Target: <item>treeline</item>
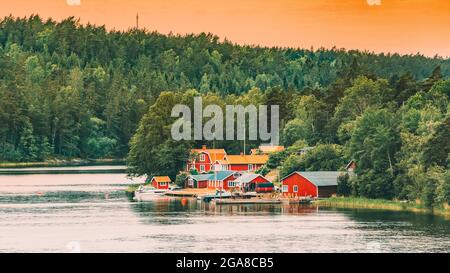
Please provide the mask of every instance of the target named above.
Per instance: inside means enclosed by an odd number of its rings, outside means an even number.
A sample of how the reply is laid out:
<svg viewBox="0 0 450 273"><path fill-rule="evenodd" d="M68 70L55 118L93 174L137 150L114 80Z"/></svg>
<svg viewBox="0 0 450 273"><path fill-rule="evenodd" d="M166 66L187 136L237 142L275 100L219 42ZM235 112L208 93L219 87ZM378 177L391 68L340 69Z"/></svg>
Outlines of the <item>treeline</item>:
<svg viewBox="0 0 450 273"><path fill-rule="evenodd" d="M271 170L278 169L282 178L294 171L328 171L343 170L350 159L357 163L354 175L340 177L339 194L372 198L419 200L428 207L438 207L450 202L450 174L449 170L450 138L450 78L444 79L438 66L426 79L417 81L408 75L388 80L361 75L354 78L341 78L328 87L311 89L300 92L287 92L278 87L270 88L264 92L256 87L241 95L222 95L215 93L204 93L194 90L183 92L163 92L144 116L136 133L132 139L128 161L131 173L137 175L170 175L174 180L185 165L191 148L206 144L210 146L221 147L232 153L243 152L243 143L239 141L215 141L210 143L203 141L174 141L171 137L171 126L177 118L171 118L171 110L177 104L193 105L194 96L202 96L204 107L211 104L220 105L224 112L226 104L255 105L280 105L281 141L288 149L271 155L268 162L259 172L265 175ZM247 142L247 150L259 146L258 142Z"/></svg>
<svg viewBox="0 0 450 273"><path fill-rule="evenodd" d="M77 157L86 158L123 157L127 155L129 142L143 115L163 91L184 91L195 88L200 93L214 92L219 96L238 96L256 88L267 98L274 90L273 101L300 95L313 95L322 102L316 106L326 108L327 118L331 116L343 92L358 75L365 75L371 79L386 78L389 86L402 91L396 102L401 104L412 93L416 93L416 84L429 76L438 65L443 78L450 75L450 60L440 58L427 58L421 55L405 56L353 51L319 49L315 51L300 49L239 46L210 34L178 36L133 29L127 32L113 31L91 25L81 25L74 17L59 22L44 20L37 16L26 18L7 17L0 21L0 161L41 161L51 157ZM334 133L339 123L327 124L327 131L315 127L311 136L316 140L336 142L338 137ZM292 109L285 109L286 118L292 114ZM288 128L300 122L294 119ZM294 137L285 143L294 142ZM326 124L319 122L319 127Z"/></svg>

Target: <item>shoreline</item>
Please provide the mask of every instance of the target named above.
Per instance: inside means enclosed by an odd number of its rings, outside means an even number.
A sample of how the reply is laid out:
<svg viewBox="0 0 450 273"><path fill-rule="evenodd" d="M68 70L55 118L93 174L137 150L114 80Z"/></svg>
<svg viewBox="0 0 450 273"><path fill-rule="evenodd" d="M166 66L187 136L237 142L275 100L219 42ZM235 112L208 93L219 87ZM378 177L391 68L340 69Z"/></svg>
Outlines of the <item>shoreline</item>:
<svg viewBox="0 0 450 273"><path fill-rule="evenodd" d="M42 162L0 162L0 169L13 168L28 168L49 167L67 167L86 166L90 166L113 165L122 165L126 164L125 159L116 159L111 159L57 159L49 160Z"/></svg>
<svg viewBox="0 0 450 273"><path fill-rule="evenodd" d="M450 217L450 209L442 208L426 208L418 204L412 203L406 203L398 201L385 200L379 199L356 198L346 197L330 197L332 198L317 200L313 203L319 206L334 208L365 209L396 211L406 211L423 214L429 214L439 216Z"/></svg>

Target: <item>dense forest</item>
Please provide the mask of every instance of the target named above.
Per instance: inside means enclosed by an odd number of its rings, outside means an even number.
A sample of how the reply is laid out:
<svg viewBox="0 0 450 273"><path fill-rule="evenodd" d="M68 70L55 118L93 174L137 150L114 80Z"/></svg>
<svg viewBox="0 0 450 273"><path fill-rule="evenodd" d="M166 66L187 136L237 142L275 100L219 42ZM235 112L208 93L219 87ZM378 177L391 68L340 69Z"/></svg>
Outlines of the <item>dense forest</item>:
<svg viewBox="0 0 450 273"><path fill-rule="evenodd" d="M301 49L256 47L235 45L210 34L179 36L133 29L127 32L111 31L91 25L81 25L74 17L59 22L44 20L37 16L26 18L4 18L0 23L0 126L0 161L40 161L50 158L79 158L126 157L129 141L134 133L142 116L156 100L162 91L182 91L194 89L201 93L214 92L221 96L244 94L255 87L264 93L275 86L288 94L313 94L322 99L330 113L349 84L348 80L360 75L366 75L370 78L387 78L390 85L411 85L428 77L436 67L440 65L442 76L450 76L450 63L449 59L429 58L419 55L409 56L374 54L367 52L319 49L315 51ZM412 90L405 86L404 100Z"/></svg>
<svg viewBox="0 0 450 273"><path fill-rule="evenodd" d="M288 149L271 156L262 173L277 168L282 176L294 170L339 170L350 160L357 162L356 176L340 178L339 190L341 194L377 198L420 199L429 206L448 202L450 194L449 155L450 118L449 114L450 80L450 59L430 58L421 55L375 54L370 52L317 49L272 48L237 45L210 34L188 35L166 35L133 28L126 32L108 31L103 27L80 24L74 17L58 22L33 16L28 18L4 18L0 24L0 161L41 161L53 158L84 158L127 157L132 175L164 174L175 177L187 159L191 147L207 144L225 148L231 153L243 151L240 141L190 142L177 142L170 139L171 109L177 103L191 104L194 96L202 96L205 104L280 105L281 141ZM299 148L314 147L309 153L298 157ZM253 140L246 148L256 147L259 143Z"/></svg>

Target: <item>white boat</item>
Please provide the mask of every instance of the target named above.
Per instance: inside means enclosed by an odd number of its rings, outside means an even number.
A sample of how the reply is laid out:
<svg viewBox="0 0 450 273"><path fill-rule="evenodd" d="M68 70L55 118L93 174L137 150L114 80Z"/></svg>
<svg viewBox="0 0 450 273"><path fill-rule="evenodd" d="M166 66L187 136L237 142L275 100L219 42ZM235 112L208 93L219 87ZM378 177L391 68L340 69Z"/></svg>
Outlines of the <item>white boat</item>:
<svg viewBox="0 0 450 273"><path fill-rule="evenodd" d="M208 202L215 199L227 198L231 198L232 196L232 194L226 191L222 190L216 190L215 194L213 194L200 196L196 199L199 199L203 201Z"/></svg>
<svg viewBox="0 0 450 273"><path fill-rule="evenodd" d="M152 187L150 187L140 186L134 193L134 200L139 201L150 201L162 196L169 190L165 189L156 189Z"/></svg>

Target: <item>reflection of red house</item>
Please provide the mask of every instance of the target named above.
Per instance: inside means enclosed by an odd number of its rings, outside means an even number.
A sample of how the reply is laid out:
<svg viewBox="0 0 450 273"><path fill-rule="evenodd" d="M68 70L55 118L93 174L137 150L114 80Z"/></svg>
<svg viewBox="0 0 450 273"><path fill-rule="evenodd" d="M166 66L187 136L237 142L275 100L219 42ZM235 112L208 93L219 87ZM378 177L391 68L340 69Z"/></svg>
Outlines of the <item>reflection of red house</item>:
<svg viewBox="0 0 450 273"><path fill-rule="evenodd" d="M152 186L157 189L168 189L169 187L170 182L171 184L171 179L167 176L154 176L151 181Z"/></svg>
<svg viewBox="0 0 450 273"><path fill-rule="evenodd" d="M225 159L226 153L224 149L207 149L206 145L202 145L202 149L191 149L191 159L187 163L186 171L194 169L198 171L196 172L202 173L206 173L213 170L213 163L219 160L219 161Z"/></svg>
<svg viewBox="0 0 450 273"><path fill-rule="evenodd" d="M308 196L316 198L317 197L329 197L337 193L337 184L338 178L343 172L321 171L316 172L295 172L282 179L281 178L283 195L290 197L306 197Z"/></svg>

